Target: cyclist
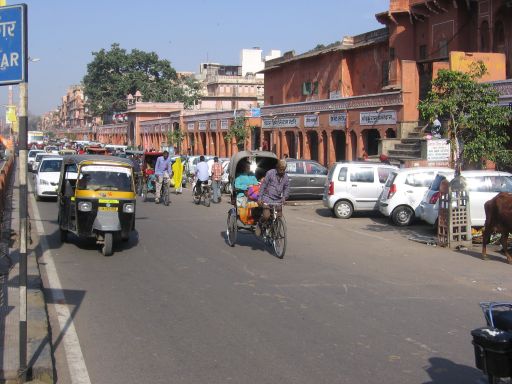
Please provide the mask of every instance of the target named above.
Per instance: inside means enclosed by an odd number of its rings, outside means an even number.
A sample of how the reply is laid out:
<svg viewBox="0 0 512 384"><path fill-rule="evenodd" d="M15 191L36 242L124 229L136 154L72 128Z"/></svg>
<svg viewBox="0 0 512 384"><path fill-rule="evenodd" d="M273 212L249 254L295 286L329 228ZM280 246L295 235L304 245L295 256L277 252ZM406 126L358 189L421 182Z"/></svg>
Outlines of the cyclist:
<svg viewBox="0 0 512 384"><path fill-rule="evenodd" d="M154 202L159 205L162 185L164 181L169 189L170 179L172 175L171 162L168 151L164 151L163 156L159 156L155 164L156 188L155 195L156 197Z"/></svg>
<svg viewBox="0 0 512 384"><path fill-rule="evenodd" d="M201 188L202 183L207 182L209 179L209 168L204 156L202 155L201 155L199 160L200 160L196 167L196 169L195 174L197 179L196 184L196 196L201 194L202 189Z"/></svg>
<svg viewBox="0 0 512 384"><path fill-rule="evenodd" d="M256 229L257 235L261 235L261 227L263 227L270 217L270 210L269 205L282 205L289 196L289 179L286 170L287 164L285 160L279 160L275 169L272 169L267 172L260 187L258 203L263 207L262 214L258 225Z"/></svg>

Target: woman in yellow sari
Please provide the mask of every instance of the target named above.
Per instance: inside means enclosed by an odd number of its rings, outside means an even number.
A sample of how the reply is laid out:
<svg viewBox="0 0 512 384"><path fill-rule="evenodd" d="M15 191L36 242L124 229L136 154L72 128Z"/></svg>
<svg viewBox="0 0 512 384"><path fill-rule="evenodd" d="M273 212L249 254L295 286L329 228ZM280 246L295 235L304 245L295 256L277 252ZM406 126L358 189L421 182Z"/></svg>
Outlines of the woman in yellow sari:
<svg viewBox="0 0 512 384"><path fill-rule="evenodd" d="M176 194L181 193L182 193L182 185L183 171L184 167L180 157L178 157L172 166L173 178L174 185Z"/></svg>

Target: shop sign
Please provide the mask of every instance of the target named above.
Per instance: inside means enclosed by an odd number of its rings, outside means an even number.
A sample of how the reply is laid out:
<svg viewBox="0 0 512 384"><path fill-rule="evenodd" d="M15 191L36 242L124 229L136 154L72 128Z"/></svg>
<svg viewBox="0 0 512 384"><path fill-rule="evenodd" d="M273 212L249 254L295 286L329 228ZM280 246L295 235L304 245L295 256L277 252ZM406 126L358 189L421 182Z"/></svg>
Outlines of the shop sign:
<svg viewBox="0 0 512 384"><path fill-rule="evenodd" d="M267 118L263 119L263 121L262 128L266 129L277 128L283 128L298 127L299 123L299 118L295 117L291 118Z"/></svg>
<svg viewBox="0 0 512 384"><path fill-rule="evenodd" d="M198 129L201 131L205 131L206 130L207 122L205 121L199 121Z"/></svg>
<svg viewBox="0 0 512 384"><path fill-rule="evenodd" d="M341 127L345 128L346 126L347 113L338 113L336 114L330 114L329 117L329 126L334 127Z"/></svg>
<svg viewBox="0 0 512 384"><path fill-rule="evenodd" d="M319 125L319 116L314 114L312 115L304 115L304 127L308 128L311 127L318 127Z"/></svg>
<svg viewBox="0 0 512 384"><path fill-rule="evenodd" d="M211 122L210 120L210 130L213 131L217 131L217 122L216 120L212 120Z"/></svg>
<svg viewBox="0 0 512 384"><path fill-rule="evenodd" d="M443 139L432 139L427 141L427 161L449 161L451 152L450 151L450 144L449 140Z"/></svg>
<svg viewBox="0 0 512 384"><path fill-rule="evenodd" d="M228 120L221 120L221 130L228 130L229 127Z"/></svg>
<svg viewBox="0 0 512 384"><path fill-rule="evenodd" d="M396 124L397 119L396 115L396 111L390 110L379 112L360 112L360 125L379 125Z"/></svg>
<svg viewBox="0 0 512 384"><path fill-rule="evenodd" d="M190 121L187 125L188 132L189 131L194 131L195 125L195 123L191 122Z"/></svg>

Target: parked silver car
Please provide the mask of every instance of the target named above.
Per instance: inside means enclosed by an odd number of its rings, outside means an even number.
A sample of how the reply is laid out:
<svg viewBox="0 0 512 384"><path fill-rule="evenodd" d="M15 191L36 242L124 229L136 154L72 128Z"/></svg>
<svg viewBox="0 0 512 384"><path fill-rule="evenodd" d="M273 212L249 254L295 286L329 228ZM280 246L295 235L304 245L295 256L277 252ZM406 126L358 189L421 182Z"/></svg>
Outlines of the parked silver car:
<svg viewBox="0 0 512 384"><path fill-rule="evenodd" d="M328 169L317 162L312 160L286 159L287 167L286 171L290 181L290 198L322 198L324 187L327 178Z"/></svg>
<svg viewBox="0 0 512 384"><path fill-rule="evenodd" d="M354 211L378 211L378 200L389 174L393 171L398 170L396 167L380 163L364 162L340 162L333 165L329 172L323 195L323 203L327 208L332 209L335 216L339 218L347 219L351 217Z"/></svg>

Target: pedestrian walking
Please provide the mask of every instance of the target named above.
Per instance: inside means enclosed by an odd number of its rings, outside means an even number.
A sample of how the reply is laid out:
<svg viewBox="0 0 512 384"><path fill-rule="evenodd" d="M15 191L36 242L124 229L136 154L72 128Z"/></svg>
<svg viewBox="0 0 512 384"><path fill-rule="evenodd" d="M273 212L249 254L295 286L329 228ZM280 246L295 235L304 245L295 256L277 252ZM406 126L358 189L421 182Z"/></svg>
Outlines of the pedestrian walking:
<svg viewBox="0 0 512 384"><path fill-rule="evenodd" d="M155 166L156 186L155 199L155 203L159 205L162 185L165 182L169 188L169 183L172 172L171 165L170 166L171 160L168 151L164 151L162 156L158 156Z"/></svg>
<svg viewBox="0 0 512 384"><path fill-rule="evenodd" d="M212 179L213 197L212 199L214 203L217 203L221 201L221 188L222 170L223 172L222 166L218 159L218 157L214 157L214 162L212 166Z"/></svg>
<svg viewBox="0 0 512 384"><path fill-rule="evenodd" d="M173 178L175 190L175 194L182 193L182 187L183 173L184 167L180 157L178 157L175 161L172 166Z"/></svg>

